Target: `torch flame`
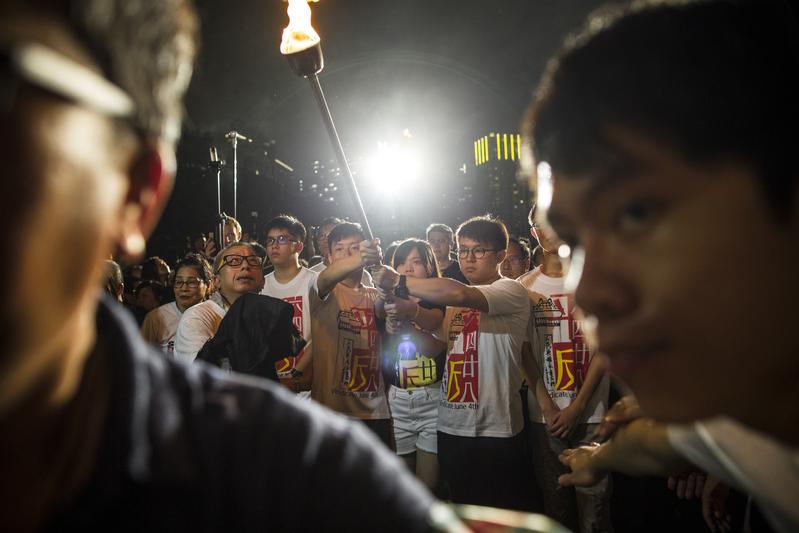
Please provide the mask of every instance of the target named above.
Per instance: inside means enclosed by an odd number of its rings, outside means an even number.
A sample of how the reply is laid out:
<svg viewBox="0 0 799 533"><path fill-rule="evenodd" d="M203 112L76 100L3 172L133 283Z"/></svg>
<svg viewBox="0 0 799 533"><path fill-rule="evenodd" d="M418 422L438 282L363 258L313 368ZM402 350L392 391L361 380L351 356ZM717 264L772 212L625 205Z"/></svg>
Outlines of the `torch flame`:
<svg viewBox="0 0 799 533"><path fill-rule="evenodd" d="M282 55L296 53L314 46L320 43L321 39L311 23L311 9L307 2L319 0L288 0L289 3L287 11L289 16L289 24L283 31L280 49Z"/></svg>

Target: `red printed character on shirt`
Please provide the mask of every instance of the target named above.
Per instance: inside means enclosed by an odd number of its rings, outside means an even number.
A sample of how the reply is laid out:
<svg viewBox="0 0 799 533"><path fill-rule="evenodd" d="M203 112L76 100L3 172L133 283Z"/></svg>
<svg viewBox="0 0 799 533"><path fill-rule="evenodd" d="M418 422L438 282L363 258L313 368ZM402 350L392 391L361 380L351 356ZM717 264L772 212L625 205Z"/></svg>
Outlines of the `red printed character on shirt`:
<svg viewBox="0 0 799 533"><path fill-rule="evenodd" d="M477 403L479 396L478 382L479 368L478 346L480 312L475 310L465 310L461 313L463 328L453 342L448 354L446 367L447 379L446 387L447 391L447 401L451 403Z"/></svg>
<svg viewBox="0 0 799 533"><path fill-rule="evenodd" d="M302 296L290 296L282 299L293 306L293 324L301 336L305 337L305 333L303 329L303 302L304 300ZM288 378L292 377L298 362L302 357L304 353L304 349L296 356L292 356L284 358L276 362L275 365L279 378Z"/></svg>
<svg viewBox="0 0 799 533"><path fill-rule="evenodd" d="M552 362L554 374L554 390L559 391L568 391L577 392L581 386L587 374L589 358L589 352L586 340L579 321L575 320L573 295L568 294L556 294L549 297L553 307L549 319L553 325L552 338Z"/></svg>
<svg viewBox="0 0 799 533"><path fill-rule="evenodd" d="M380 388L380 370L378 352L378 334L374 311L372 308L353 308L348 312L339 313L339 324L340 334L346 332L351 338L344 341L344 366L341 385L346 389L353 392L377 392Z"/></svg>

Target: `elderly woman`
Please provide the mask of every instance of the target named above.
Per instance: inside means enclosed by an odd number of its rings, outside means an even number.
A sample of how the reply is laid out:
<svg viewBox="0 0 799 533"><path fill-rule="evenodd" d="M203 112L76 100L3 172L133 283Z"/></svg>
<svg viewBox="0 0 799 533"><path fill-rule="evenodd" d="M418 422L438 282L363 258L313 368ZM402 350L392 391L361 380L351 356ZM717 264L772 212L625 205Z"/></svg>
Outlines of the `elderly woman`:
<svg viewBox="0 0 799 533"><path fill-rule="evenodd" d="M160 306L154 309L147 314L142 325L141 332L146 341L159 345L166 354L172 356L174 351L174 339L178 324L184 311L190 307L206 299L210 293L211 275L211 267L201 254L192 253L185 256L178 264L173 285L175 297L175 301Z"/></svg>

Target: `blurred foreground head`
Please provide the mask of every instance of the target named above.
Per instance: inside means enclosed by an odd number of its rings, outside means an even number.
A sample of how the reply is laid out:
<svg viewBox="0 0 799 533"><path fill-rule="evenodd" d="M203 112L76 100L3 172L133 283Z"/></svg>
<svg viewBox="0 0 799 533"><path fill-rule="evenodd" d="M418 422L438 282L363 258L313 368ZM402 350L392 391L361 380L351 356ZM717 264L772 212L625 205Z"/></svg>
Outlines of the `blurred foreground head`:
<svg viewBox="0 0 799 533"><path fill-rule="evenodd" d="M94 338L94 311L98 295L97 288L108 254L136 259L144 250L145 239L156 222L170 190L174 167L174 145L180 130L182 99L190 78L194 56L197 19L188 0L129 2L122 0L28 1L0 0L0 151L5 177L0 183L1 213L23 230L10 233L5 247L12 257L0 263L3 275L0 332L4 345L0 362L0 416L37 384L31 381L48 380L56 397L71 393L66 375L77 371Z"/></svg>
<svg viewBox="0 0 799 533"><path fill-rule="evenodd" d="M568 38L562 50L550 62L526 118L524 128L532 176L537 185L538 223L547 224L574 251L572 265L578 304L596 319L599 348L610 358L613 371L631 385L646 413L666 421L686 421L724 413L756 427L799 443L797 428L799 361L793 336L799 288L795 275L799 246L799 212L795 129L799 121L799 87L795 73L799 64L799 30L788 1L659 1L612 7L593 14L582 31ZM752 250L751 261L736 267L741 244Z"/></svg>

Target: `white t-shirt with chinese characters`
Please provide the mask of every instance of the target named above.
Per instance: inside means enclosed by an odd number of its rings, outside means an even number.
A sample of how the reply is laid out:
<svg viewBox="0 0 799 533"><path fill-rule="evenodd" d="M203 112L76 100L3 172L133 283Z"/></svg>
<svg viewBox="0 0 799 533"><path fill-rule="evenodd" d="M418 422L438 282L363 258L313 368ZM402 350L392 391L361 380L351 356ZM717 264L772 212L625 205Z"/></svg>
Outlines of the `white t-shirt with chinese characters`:
<svg viewBox="0 0 799 533"><path fill-rule="evenodd" d="M558 407L562 409L570 405L577 395L588 372L590 357L590 352L580 321L575 319L575 304L573 294L567 292L564 287L565 277L548 277L538 268L519 277L519 282L528 290L531 308L531 315L528 336L539 372L550 396ZM606 414L609 390L609 377L606 373L597 386L579 419L578 423L599 423ZM545 422L534 394L534 388L531 384L528 394L528 404L531 421L539 423Z"/></svg>
<svg viewBox="0 0 799 533"><path fill-rule="evenodd" d="M373 280L371 274L364 268L362 275L361 283L366 287L373 287ZM312 272L319 274L324 271L327 267L323 261L309 268Z"/></svg>
<svg viewBox="0 0 799 533"><path fill-rule="evenodd" d="M312 363L312 337L311 316L321 302L317 294L316 282L318 274L303 266L296 276L287 283L280 283L273 272L265 277L265 283L261 294L280 299L293 305L294 311L293 319L294 325L307 342L302 352L295 357L287 357L277 362L276 367L279 379L292 378L292 370L305 371Z"/></svg>
<svg viewBox="0 0 799 533"><path fill-rule="evenodd" d="M206 342L215 335L223 318L226 314L227 308L221 294L217 291L207 300L191 307L184 312L179 322L175 336L175 358L185 362L193 362Z"/></svg>
<svg viewBox="0 0 799 533"><path fill-rule="evenodd" d="M474 286L485 295L490 311L482 312L473 309L448 307L438 337L448 344L447 359L443 375L439 413L438 430L451 435L474 437L512 437L523 429L522 401L519 393L522 383L521 348L525 339L530 310L527 292L521 284L508 278L501 278L490 285Z"/></svg>
<svg viewBox="0 0 799 533"><path fill-rule="evenodd" d="M312 398L325 406L350 417L367 420L390 418L384 383L380 367L381 347L381 333L378 328L374 307L379 295L376 289L361 286L354 289L339 283L318 306L312 316L312 328L314 340Z"/></svg>
<svg viewBox="0 0 799 533"><path fill-rule="evenodd" d="M178 324L182 316L182 314L175 302L170 302L148 312L144 319L141 328L141 333L144 339L158 345L167 356L174 357L174 340Z"/></svg>

